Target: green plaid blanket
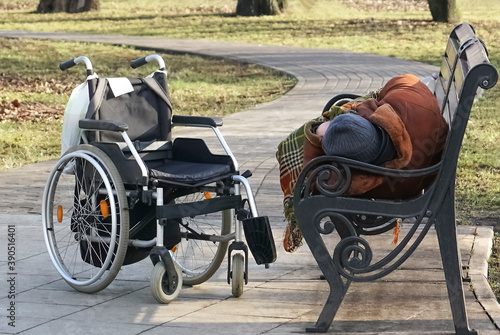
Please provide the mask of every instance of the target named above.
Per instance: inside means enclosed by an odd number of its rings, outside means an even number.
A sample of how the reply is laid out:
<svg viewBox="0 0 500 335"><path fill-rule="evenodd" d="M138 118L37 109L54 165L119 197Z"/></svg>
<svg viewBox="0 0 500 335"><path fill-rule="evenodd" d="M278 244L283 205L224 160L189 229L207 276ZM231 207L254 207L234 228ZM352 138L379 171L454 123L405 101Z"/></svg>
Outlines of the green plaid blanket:
<svg viewBox="0 0 500 335"><path fill-rule="evenodd" d="M283 204L284 208L284 216L288 223L283 242L284 247L287 252L293 252L302 245L302 234L296 221L293 206L293 193L296 181L302 170L304 154L305 127L310 121L294 131L283 141L278 146L276 157L279 163L280 175L280 182L284 196ZM322 122L329 121L338 115L351 112L351 103L340 106L335 105L328 111L323 112L321 116L312 120L313 121ZM378 94L377 90L367 95L353 100L352 103L357 104L371 98L376 98Z"/></svg>
<svg viewBox="0 0 500 335"><path fill-rule="evenodd" d="M292 252L302 245L302 235L296 222L293 207L293 191L297 180L303 166L305 131L306 123L294 131L283 141L278 145L278 149L276 156L279 163L280 175L280 182L284 196L283 202L285 219L289 222L284 238L284 246L286 251ZM334 116L347 112L339 106L334 106L330 111L325 112L319 117L312 120L314 121L321 122L330 121Z"/></svg>

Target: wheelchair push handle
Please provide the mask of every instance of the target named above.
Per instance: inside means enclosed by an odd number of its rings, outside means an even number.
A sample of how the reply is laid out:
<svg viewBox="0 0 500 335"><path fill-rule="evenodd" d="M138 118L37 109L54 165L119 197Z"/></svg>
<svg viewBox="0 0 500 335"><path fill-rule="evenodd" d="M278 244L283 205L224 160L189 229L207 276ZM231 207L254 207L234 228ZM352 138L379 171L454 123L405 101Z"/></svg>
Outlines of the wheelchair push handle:
<svg viewBox="0 0 500 335"><path fill-rule="evenodd" d="M87 75L89 76L93 74L93 69L92 65L90 61L87 57L83 56L79 56L81 57L74 58L64 62L60 63L59 68L63 71L64 71L73 67L81 63L85 63L87 70Z"/></svg>
<svg viewBox="0 0 500 335"><path fill-rule="evenodd" d="M159 70L164 71L165 69L165 64L163 59L159 55L155 54L136 59L131 61L131 66L134 70L135 69L148 63L154 61L158 62L159 68Z"/></svg>

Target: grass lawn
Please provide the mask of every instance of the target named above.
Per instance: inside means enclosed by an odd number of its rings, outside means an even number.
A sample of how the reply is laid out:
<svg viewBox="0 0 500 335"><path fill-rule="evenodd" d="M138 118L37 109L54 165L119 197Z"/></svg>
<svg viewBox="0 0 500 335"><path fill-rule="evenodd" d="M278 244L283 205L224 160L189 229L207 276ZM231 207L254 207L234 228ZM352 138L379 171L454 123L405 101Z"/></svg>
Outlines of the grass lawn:
<svg viewBox="0 0 500 335"><path fill-rule="evenodd" d="M36 8L37 0L31 0L32 7L0 12L0 29L14 29L56 31L78 31L92 33L163 36L171 38L192 38L324 48L333 48L374 53L429 62L439 61L446 38L454 25L430 22L431 16L424 0L317 0L313 1L289 0L290 5L287 13L279 16L251 17L237 17L233 15L237 0L213 0L207 5L205 0L188 0L180 2L164 0L141 1L135 0L108 1L101 0L101 11L69 15L64 13L37 15L29 12ZM461 10L465 20L472 23L491 48L499 48L500 2L496 0L479 0L474 2L474 6L467 5L467 0L458 0L462 5Z"/></svg>
<svg viewBox="0 0 500 335"><path fill-rule="evenodd" d="M432 22L425 0L289 0L288 12L279 16L255 17L235 17L236 0L187 0L183 1L161 0L141 1L137 0L101 1L101 11L77 14L35 14L37 0L12 1L0 0L0 30L77 31L91 33L164 36L171 38L193 38L320 48L332 48L397 57L438 65L448 36L455 24ZM459 161L456 192L458 215L465 223L494 223L500 221L500 104L500 84L482 97L474 106ZM170 82L175 102L186 106L185 113L193 113L209 109L222 115L244 108L266 96L270 99L286 91L291 85L290 79L283 76L275 87L277 79L264 72L251 73L264 70L246 66L242 68L235 64L227 64L231 71L208 60L199 60L210 63L188 73L190 66L182 65L178 68L172 65ZM68 80L81 82L81 73L63 74L53 70L53 64L70 57L71 51L91 52L103 75L115 72L127 66L112 67L125 55L140 56L136 50L102 45L81 45L66 43L4 41L0 51L2 65L0 76L14 77L24 81L43 79L48 82L53 81L64 88ZM500 0L476 0L472 6L468 0L457 0L462 14L463 21L470 22L488 47L491 63L500 69ZM20 100L55 105L63 104L69 90L45 94L42 88L27 95L24 89L14 90L3 85L0 91L0 101ZM4 123L0 124L0 151L14 150L14 146L28 146L13 129L27 127L26 123ZM206 81L197 75L203 68L217 73L210 82L210 88L200 87ZM229 78L238 77L242 75L242 84L226 83ZM39 57L39 50L52 50L51 57ZM13 134L9 146L2 142L9 131ZM49 120L47 128L54 129L61 124ZM51 157L41 149L42 156L35 157L34 161ZM55 131L47 145L52 145L58 136ZM199 96L200 92L210 91L210 96ZM173 56L168 56L170 65L175 61ZM256 85L256 77L264 83Z"/></svg>

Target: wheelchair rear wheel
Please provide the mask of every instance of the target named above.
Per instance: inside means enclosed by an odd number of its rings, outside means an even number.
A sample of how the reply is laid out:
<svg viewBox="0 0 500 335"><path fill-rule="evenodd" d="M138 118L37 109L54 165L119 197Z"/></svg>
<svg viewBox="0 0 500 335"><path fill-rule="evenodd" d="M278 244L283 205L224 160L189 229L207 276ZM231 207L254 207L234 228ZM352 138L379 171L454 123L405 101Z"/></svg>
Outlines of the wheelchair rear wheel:
<svg viewBox="0 0 500 335"><path fill-rule="evenodd" d="M102 151L91 145L81 145L67 152L57 163L50 175L44 191L42 205L42 220L46 245L53 264L66 282L76 290L87 293L95 293L105 288L113 281L120 269L127 249L129 229L129 216L127 200L122 180L113 162Z"/></svg>
<svg viewBox="0 0 500 335"><path fill-rule="evenodd" d="M211 235L218 236L228 235L231 231L234 214L234 210L225 210L221 212L184 218L182 219L181 234L182 238L174 253L174 259L181 269L183 276L183 284L188 286L200 284L208 280L219 268L225 256L229 242L215 242L201 238L196 237L196 234L202 234L206 237ZM199 201L203 200L206 195L202 192L198 192L174 199L176 203L186 203Z"/></svg>

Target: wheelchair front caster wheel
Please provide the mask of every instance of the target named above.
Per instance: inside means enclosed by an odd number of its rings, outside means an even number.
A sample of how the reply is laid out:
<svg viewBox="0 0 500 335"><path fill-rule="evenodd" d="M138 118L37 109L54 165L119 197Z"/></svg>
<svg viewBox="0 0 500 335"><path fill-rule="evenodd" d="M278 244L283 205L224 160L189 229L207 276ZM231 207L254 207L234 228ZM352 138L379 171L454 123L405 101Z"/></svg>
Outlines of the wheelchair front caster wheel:
<svg viewBox="0 0 500 335"><path fill-rule="evenodd" d="M245 270L245 262L243 254L234 254L232 260L232 275L231 273L232 281L232 295L235 297L239 297L243 294Z"/></svg>
<svg viewBox="0 0 500 335"><path fill-rule="evenodd" d="M150 284L151 293L156 300L160 303L167 304L171 302L176 299L179 294L182 287L182 273L180 269L176 264L175 271L168 271L167 270L163 262L159 261L154 267L152 271L151 277ZM169 272L172 272L170 276Z"/></svg>

